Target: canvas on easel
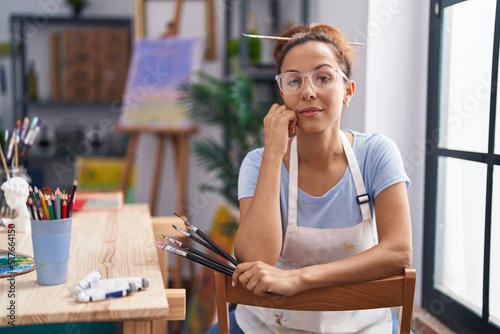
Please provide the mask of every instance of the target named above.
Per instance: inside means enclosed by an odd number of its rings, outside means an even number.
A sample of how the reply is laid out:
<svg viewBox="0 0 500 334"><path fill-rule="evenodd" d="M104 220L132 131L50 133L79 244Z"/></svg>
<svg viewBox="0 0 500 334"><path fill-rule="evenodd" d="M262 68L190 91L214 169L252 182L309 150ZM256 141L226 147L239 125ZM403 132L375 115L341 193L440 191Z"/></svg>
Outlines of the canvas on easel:
<svg viewBox="0 0 500 334"><path fill-rule="evenodd" d="M200 68L203 54L203 40L201 36L184 37L173 36L159 39L140 39L135 43L124 95L120 125L127 126L140 126L181 127L191 125L184 108L177 100L179 95L178 86L185 81L190 79L192 74Z"/></svg>

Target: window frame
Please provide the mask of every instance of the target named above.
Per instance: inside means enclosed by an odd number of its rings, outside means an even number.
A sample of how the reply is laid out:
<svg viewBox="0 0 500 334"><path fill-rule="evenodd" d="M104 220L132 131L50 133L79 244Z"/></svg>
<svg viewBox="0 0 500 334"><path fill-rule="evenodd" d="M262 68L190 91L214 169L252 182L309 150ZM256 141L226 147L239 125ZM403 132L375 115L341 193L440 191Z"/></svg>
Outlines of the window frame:
<svg viewBox="0 0 500 334"><path fill-rule="evenodd" d="M491 83L488 145L488 153L480 153L440 148L438 142L434 148L427 148L425 170L424 232L422 285L422 307L451 328L462 333L500 333L500 328L488 321L489 313L489 288L490 272L491 224L494 166L500 166L500 155L494 155L497 96L497 89L499 62L500 32L500 5L497 1L495 15ZM487 167L486 201L484 223L485 224L483 274L482 316L479 316L458 301L447 295L434 287L436 239L436 231L438 192L438 161L440 157L450 157L468 161L484 163ZM440 125L439 120L440 113L439 102L441 50L442 16L443 8L469 0L430 0L429 33L428 85L426 139L439 138Z"/></svg>

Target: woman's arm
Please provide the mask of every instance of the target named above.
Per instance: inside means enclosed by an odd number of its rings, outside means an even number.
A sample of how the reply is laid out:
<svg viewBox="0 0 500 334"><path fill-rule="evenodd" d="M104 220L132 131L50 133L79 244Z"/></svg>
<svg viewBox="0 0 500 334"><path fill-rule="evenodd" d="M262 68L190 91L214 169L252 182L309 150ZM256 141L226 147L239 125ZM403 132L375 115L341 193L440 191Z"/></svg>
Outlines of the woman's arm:
<svg viewBox="0 0 500 334"><path fill-rule="evenodd" d="M375 209L379 243L370 249L348 258L339 261L292 270L285 271L260 262L243 263L238 266L233 277L233 281L242 284L259 295L263 295L268 291L284 295L292 295L307 289L365 281L384 277L401 273L402 268L411 266L412 252L412 246L410 214L405 183L401 182L391 186L382 191L375 199Z"/></svg>
<svg viewBox="0 0 500 334"><path fill-rule="evenodd" d="M283 158L288 149L288 138L290 133L295 131L296 114L283 105L273 104L264 120L265 145L255 191L253 197L244 198L240 200L240 220L235 239L235 255L240 262L254 261L259 260L269 264L275 264L279 257L282 244L282 231L280 207L280 177Z"/></svg>
<svg viewBox="0 0 500 334"><path fill-rule="evenodd" d="M280 254L282 241L282 230L280 208L280 173L282 157L278 156L266 156L266 149L263 156L254 197L244 198L240 200L240 220L235 240L235 255L239 262L246 262L259 260L272 265L275 264Z"/></svg>

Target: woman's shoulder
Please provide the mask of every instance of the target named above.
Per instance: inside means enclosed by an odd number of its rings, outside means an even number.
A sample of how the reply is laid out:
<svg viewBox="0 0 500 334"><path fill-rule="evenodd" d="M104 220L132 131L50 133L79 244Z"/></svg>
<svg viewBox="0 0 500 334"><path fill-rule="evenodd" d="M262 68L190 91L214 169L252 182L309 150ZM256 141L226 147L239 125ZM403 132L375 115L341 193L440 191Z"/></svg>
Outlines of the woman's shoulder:
<svg viewBox="0 0 500 334"><path fill-rule="evenodd" d="M247 152L243 160L242 164L245 165L260 165L262 159L264 148L262 147L260 148L256 148L251 150Z"/></svg>
<svg viewBox="0 0 500 334"><path fill-rule="evenodd" d="M394 141L384 134L380 133L364 133L351 130L347 130L354 136L353 146L353 150L357 151L358 150L364 150L368 151L375 150L382 150L389 149L396 146Z"/></svg>
<svg viewBox="0 0 500 334"><path fill-rule="evenodd" d="M258 148L255 148L247 152L245 159L246 158L253 160L261 160L263 154L264 148L262 147Z"/></svg>

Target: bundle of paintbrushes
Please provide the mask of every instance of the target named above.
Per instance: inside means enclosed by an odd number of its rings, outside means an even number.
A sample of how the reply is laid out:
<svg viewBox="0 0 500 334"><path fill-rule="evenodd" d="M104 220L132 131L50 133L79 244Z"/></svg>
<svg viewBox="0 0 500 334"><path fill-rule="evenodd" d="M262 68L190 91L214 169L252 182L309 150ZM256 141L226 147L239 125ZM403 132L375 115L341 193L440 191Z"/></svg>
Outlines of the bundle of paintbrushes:
<svg viewBox="0 0 500 334"><path fill-rule="evenodd" d="M9 140L9 129L5 129L4 137L0 139L1 143L0 152L3 167L8 178L10 168L18 168L24 164L27 154L34 143L40 132L41 126L41 122L36 116L31 121L26 116L23 121L17 120L14 128L11 132Z"/></svg>
<svg viewBox="0 0 500 334"><path fill-rule="evenodd" d="M219 260L197 249L168 236L167 236L157 232L154 233L165 239L168 242L156 242L157 247L176 255L184 257L190 260L230 276L232 276L235 267L238 263L236 260L219 246L201 230L187 221L187 219L176 214L184 223L189 231L183 230L172 224L173 228L205 248L213 252L229 262L229 263ZM197 236L193 235L194 232Z"/></svg>
<svg viewBox="0 0 500 334"><path fill-rule="evenodd" d="M28 152L34 143L40 132L42 122L38 120L38 117L34 117L31 122L27 116L23 121L17 120L14 128L9 135L9 129L5 129L5 133L0 136L0 185L12 177L23 177L30 183L30 179L26 172L24 165ZM2 192L0 190L0 217L14 217L17 213L7 205Z"/></svg>

